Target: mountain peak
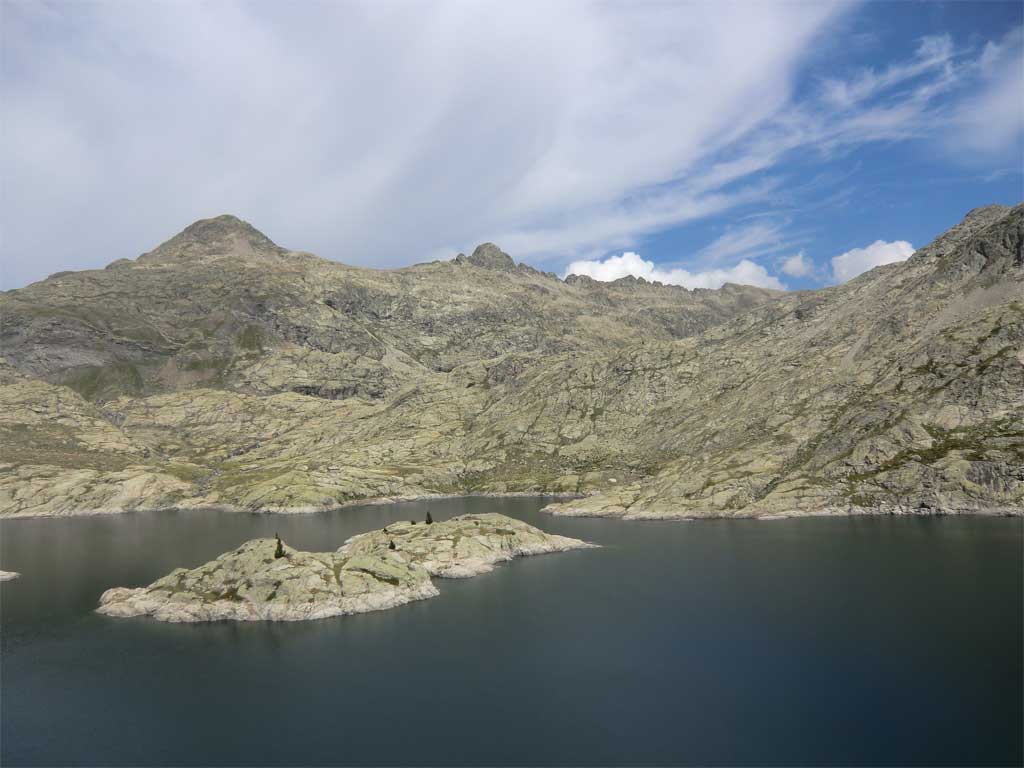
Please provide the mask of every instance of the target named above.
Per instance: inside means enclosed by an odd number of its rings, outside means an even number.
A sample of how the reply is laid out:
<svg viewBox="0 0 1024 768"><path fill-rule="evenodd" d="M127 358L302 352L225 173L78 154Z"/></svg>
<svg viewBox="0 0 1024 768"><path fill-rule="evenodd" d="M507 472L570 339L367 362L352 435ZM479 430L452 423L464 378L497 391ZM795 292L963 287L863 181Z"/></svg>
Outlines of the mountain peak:
<svg viewBox="0 0 1024 768"><path fill-rule="evenodd" d="M994 226L1006 226L1010 234L1016 231L1018 241L1020 236L1020 221L1024 213L1024 203L1013 207L994 204L975 208L969 211L961 222L940 235L928 245L915 251L910 260L917 263L928 261L936 261L959 251L976 236Z"/></svg>
<svg viewBox="0 0 1024 768"><path fill-rule="evenodd" d="M989 223L1008 214L1013 209L1009 206L997 204L990 204L972 209L966 214L962 222L964 224L981 222L982 223Z"/></svg>
<svg viewBox="0 0 1024 768"><path fill-rule="evenodd" d="M194 237L207 238L230 233L243 234L247 236L255 236L265 239L270 240L249 223L232 214L223 214L212 218L198 220L184 229L183 234L189 234Z"/></svg>
<svg viewBox="0 0 1024 768"><path fill-rule="evenodd" d="M476 266L491 269L503 271L509 271L515 269L515 262L510 256L493 243L488 242L477 246L470 257L468 257L468 262Z"/></svg>
<svg viewBox="0 0 1024 768"><path fill-rule="evenodd" d="M152 251L142 255L139 261L165 260L180 260L221 256L249 257L253 256L278 257L286 252L249 223L233 215L226 214L196 221Z"/></svg>

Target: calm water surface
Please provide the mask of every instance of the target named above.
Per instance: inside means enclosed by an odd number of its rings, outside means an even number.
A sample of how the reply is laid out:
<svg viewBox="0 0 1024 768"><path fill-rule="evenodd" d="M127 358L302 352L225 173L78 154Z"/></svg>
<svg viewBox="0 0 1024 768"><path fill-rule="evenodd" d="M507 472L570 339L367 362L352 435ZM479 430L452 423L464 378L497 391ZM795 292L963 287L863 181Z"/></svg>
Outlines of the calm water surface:
<svg viewBox="0 0 1024 768"><path fill-rule="evenodd" d="M108 587L144 585L178 566L196 566L252 537L280 534L291 546L331 550L353 534L400 519L423 518L424 503L363 507L312 516L262 516L197 511L105 517L0 522L0 564L25 575L0 585L2 765L460 764L1020 764L1023 759L1022 525L1021 519L833 519L659 523L560 519L541 514L539 499L462 499L429 505L436 520L468 512L497 511L553 531L602 543L604 548L522 559L468 581L438 581L442 596L390 611L314 622L184 625L98 616L91 611Z"/></svg>

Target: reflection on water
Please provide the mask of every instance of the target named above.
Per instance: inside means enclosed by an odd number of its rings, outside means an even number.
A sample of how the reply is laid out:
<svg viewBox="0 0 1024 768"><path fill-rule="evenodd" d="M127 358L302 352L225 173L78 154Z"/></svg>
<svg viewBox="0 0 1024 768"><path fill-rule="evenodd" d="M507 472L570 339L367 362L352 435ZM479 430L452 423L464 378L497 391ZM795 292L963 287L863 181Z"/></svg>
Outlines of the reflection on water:
<svg viewBox="0 0 1024 768"><path fill-rule="evenodd" d="M146 584L176 567L198 565L250 538L275 534L299 549L332 550L353 534L397 520L423 519L427 503L359 507L310 516L245 515L204 511L0 522L0 568L22 571L23 578L0 585L2 636L0 719L3 764L822 764L1019 764L1022 759L1022 520L970 518L908 519L878 518L650 523L554 518L538 512L543 500L471 498L430 502L435 520L466 512L499 511L555 532L602 543L603 548L519 560L473 580L439 581L442 596L388 611L316 622L182 625L98 616L91 611L103 589Z"/></svg>

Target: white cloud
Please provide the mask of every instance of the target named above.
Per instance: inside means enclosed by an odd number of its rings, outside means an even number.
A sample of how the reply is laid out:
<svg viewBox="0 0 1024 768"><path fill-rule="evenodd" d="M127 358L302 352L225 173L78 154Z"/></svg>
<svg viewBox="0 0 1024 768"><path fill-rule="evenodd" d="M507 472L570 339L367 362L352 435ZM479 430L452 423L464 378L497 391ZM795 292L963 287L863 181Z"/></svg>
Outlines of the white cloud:
<svg viewBox="0 0 1024 768"><path fill-rule="evenodd" d="M920 77L935 70L946 70L950 65L954 53L952 39L947 35L925 37L919 44L914 55L910 60L893 64L880 73L870 69L861 71L858 75L848 80L829 78L822 81L824 99L833 106L842 109L849 109L879 93Z"/></svg>
<svg viewBox="0 0 1024 768"><path fill-rule="evenodd" d="M745 258L731 268L692 272L679 268L664 269L656 266L652 261L644 260L634 252L625 252L619 256L614 255L602 260L581 260L572 262L566 270L565 275L575 274L588 276L598 281L611 281L628 276L643 278L649 281L682 286L690 289L701 288L712 289L719 288L726 283L733 283L785 290L785 288L776 277L772 276L761 266Z"/></svg>
<svg viewBox="0 0 1024 768"><path fill-rule="evenodd" d="M971 95L959 104L948 124L951 129L947 139L948 147L966 163L990 160L994 157L1021 163L1024 146L1024 30L1017 28L1008 33L1000 43L988 42L977 61L978 82Z"/></svg>
<svg viewBox="0 0 1024 768"><path fill-rule="evenodd" d="M822 81L822 88L825 101L844 111L873 95L924 75L934 70L947 68L953 55L953 43L947 34L924 38L909 60L895 63L881 73L866 69L850 80L828 78Z"/></svg>
<svg viewBox="0 0 1024 768"><path fill-rule="evenodd" d="M701 262L714 263L741 256L754 257L779 250L781 234L779 227L773 224L755 223L727 231L697 253L697 257Z"/></svg>
<svg viewBox="0 0 1024 768"><path fill-rule="evenodd" d="M1019 34L978 49L973 64L944 37L931 38L887 67L831 81L807 98L796 87L817 41L835 30L850 4L729 2L674 4L565 2L540 5L493 2L383 3L148 2L131 4L98 0L92 3L5 3L0 39L5 54L0 72L0 204L5 288L60 270L96 266L150 248L196 219L230 211L247 219L281 244L350 263L395 267L493 240L518 259L556 263L637 247L644 235L715 216L742 205L777 206L786 185L779 169L793 150L812 149L820 156L865 143L939 136L950 125L950 143L963 154L989 147L1020 147ZM782 232L755 226L730 230L697 256L703 265L744 262L792 247ZM954 83L983 84L961 110L936 104Z"/></svg>
<svg viewBox="0 0 1024 768"><path fill-rule="evenodd" d="M558 258L628 246L640 235L726 210L768 187L762 180L725 192L721 184L741 180L753 166L740 162L724 174L708 175L716 154L733 148L785 108L810 43L844 12L845 5L732 3L678 5L566 2L543 5L494 2L277 4L254 2L153 2L144 3L5 4L0 99L4 103L0 164L5 189L2 255L15 285L59 269L95 266L150 248L197 218L230 211L247 219L280 243L348 262L392 266L420 260L441 249L466 250L482 240L494 240L518 258Z"/></svg>
<svg viewBox="0 0 1024 768"><path fill-rule="evenodd" d="M679 188L662 189L635 197L617 204L580 211L569 219L545 227L516 229L502 232L492 239L510 253L517 256L533 254L583 255L600 254L611 248L623 248L633 244L639 235L719 214L733 207L761 199L777 185L770 180L725 192L709 191L698 181Z"/></svg>
<svg viewBox="0 0 1024 768"><path fill-rule="evenodd" d="M803 251L791 256L785 260L782 266L782 272L787 275L793 277L807 277L814 273L813 265L805 256Z"/></svg>
<svg viewBox="0 0 1024 768"><path fill-rule="evenodd" d="M889 242L878 240L863 248L855 248L831 259L833 278L837 283L843 283L875 267L886 264L903 261L910 257L914 251L913 245L906 241L897 241Z"/></svg>

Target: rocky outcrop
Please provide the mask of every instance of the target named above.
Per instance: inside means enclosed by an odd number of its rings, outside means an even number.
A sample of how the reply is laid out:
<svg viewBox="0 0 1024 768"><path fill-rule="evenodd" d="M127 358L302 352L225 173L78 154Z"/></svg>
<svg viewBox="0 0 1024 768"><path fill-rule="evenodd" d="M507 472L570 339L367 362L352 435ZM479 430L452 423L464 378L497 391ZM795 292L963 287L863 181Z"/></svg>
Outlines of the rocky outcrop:
<svg viewBox="0 0 1024 768"><path fill-rule="evenodd" d="M195 569L178 569L145 588L115 588L101 595L98 613L122 617L145 615L168 622L239 621L299 621L381 610L438 595L430 576L466 577L489 571L496 563L520 556L564 551L592 546L578 540L547 534L522 522L495 514L461 516L434 525L406 523L394 524L385 529L353 537L335 553L302 552L279 544L275 539L255 539Z"/></svg>
<svg viewBox="0 0 1024 768"><path fill-rule="evenodd" d="M128 466L122 469L107 471L89 468L76 469L49 465L0 464L0 508L10 515L55 517L59 516L105 514L133 511L155 511L181 506L195 488L193 484L168 472L161 472L147 466Z"/></svg>
<svg viewBox="0 0 1024 768"><path fill-rule="evenodd" d="M514 269L516 265L513 259L506 253L493 243L485 243L478 246L467 260L471 264L483 268L502 271L510 271Z"/></svg>
<svg viewBox="0 0 1024 768"><path fill-rule="evenodd" d="M214 218L197 221L177 235L154 250L139 257L138 263L180 261L195 263L201 259L231 257L240 259L253 258L278 258L286 256L288 252L274 243L265 235L250 224L232 215L223 215Z"/></svg>
<svg viewBox="0 0 1024 768"><path fill-rule="evenodd" d="M390 524L387 528L353 537L338 551L340 555L377 557L389 554L423 568L433 576L449 578L465 578L488 572L497 564L518 557L560 552L592 546L576 539L546 533L521 521L498 514L463 515L430 525L411 522Z"/></svg>
<svg viewBox="0 0 1024 768"><path fill-rule="evenodd" d="M20 577L21 574L17 572L4 571L0 571L0 581L6 581L15 579Z"/></svg>
<svg viewBox="0 0 1024 768"><path fill-rule="evenodd" d="M339 558L331 553L301 552L285 546L285 557L275 558L276 543L275 539L257 539L192 570L178 569L143 589L113 588L101 595L99 613L121 617L147 615L162 621L193 622L226 620L245 621L267 620L282 621L306 620L385 609L437 595L437 591L424 570L403 564L396 558Z"/></svg>

